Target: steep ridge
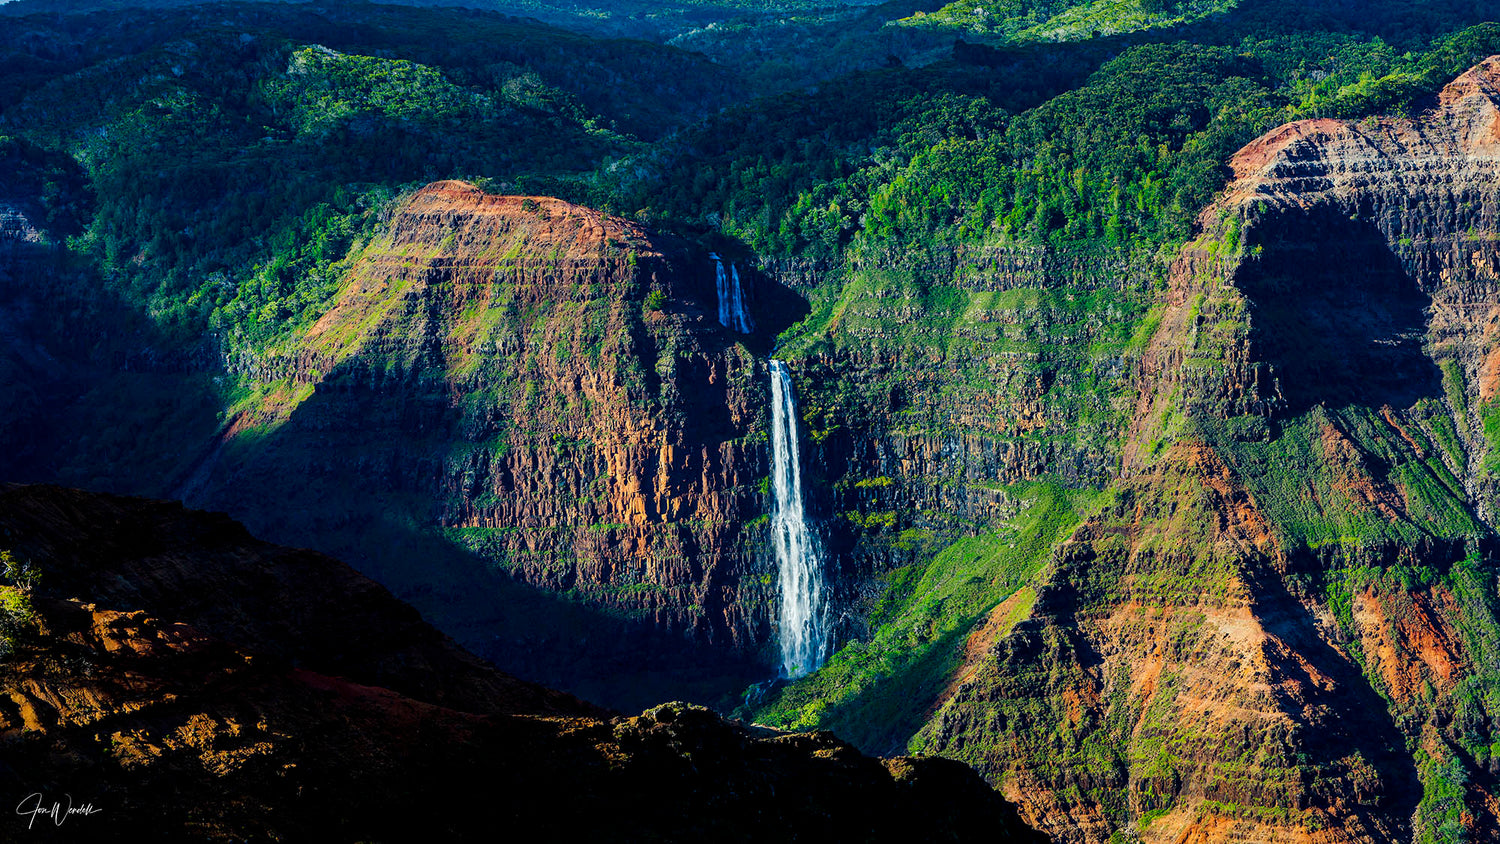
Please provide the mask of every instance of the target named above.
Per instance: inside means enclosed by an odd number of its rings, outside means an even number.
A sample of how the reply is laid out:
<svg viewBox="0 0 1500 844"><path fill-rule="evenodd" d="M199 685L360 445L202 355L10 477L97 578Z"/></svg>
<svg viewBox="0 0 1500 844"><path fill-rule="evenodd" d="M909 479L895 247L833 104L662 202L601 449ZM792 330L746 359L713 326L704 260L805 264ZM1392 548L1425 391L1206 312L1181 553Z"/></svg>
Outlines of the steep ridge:
<svg viewBox="0 0 1500 844"><path fill-rule="evenodd" d="M1234 157L1235 180L1172 268L1158 328L1141 356L1139 401L1123 455L1126 479L1049 562L1024 619L998 612L974 631L954 689L912 745L969 761L1021 802L1024 816L1061 841L1103 842L1125 832L1150 842L1500 840L1496 799L1500 729L1500 611L1493 528L1491 349L1500 303L1495 271L1500 59L1490 59L1457 79L1421 117L1297 123L1274 130Z"/></svg>
<svg viewBox="0 0 1500 844"><path fill-rule="evenodd" d="M463 629L455 603L484 586L485 569L685 640L748 656L770 642L774 571L764 540L767 392L765 369L748 346L765 342L718 325L712 260L684 243L653 235L626 221L550 198L491 196L466 183L437 182L394 209L377 238L355 250L337 300L311 328L271 349L235 356L230 368L261 386L234 410L215 449L182 484L185 499L226 509L254 527L349 555L364 570L412 594L450 630ZM420 572L381 545L417 542L423 537L472 577L445 585L438 567ZM561 670L550 679L566 682L567 656L539 645L537 661ZM622 672L642 648L620 640L622 664L591 671L595 676ZM479 620L469 641L480 647L496 633ZM750 290L751 309L773 302L774 292ZM596 635L594 647L611 647L612 635Z"/></svg>
<svg viewBox="0 0 1500 844"><path fill-rule="evenodd" d="M382 588L329 557L260 543L225 516L184 510L179 504L102 496L59 488L9 485L0 490L0 536L10 561L0 593L7 657L0 665L0 742L7 747L0 782L10 799L92 807L98 813L10 818L4 835L165 840L490 840L498 833L539 840L768 840L803 835L888 842L936 834L948 840L1035 841L999 796L957 762L918 758L871 760L827 734L782 734L731 723L699 707L665 703L635 718L617 718L577 699L499 674L453 644Z"/></svg>
<svg viewBox="0 0 1500 844"><path fill-rule="evenodd" d="M913 745L969 761L1024 800L1025 817L1062 841L1107 841L1116 830L1135 829L1147 841L1398 841L1410 838L1410 819L1421 791L1414 764L1384 703L1347 652L1326 608L1290 595L1276 568L1280 555L1265 520L1212 450L1193 442L1169 448L1156 473L1121 486L1112 504L1092 519L1055 556L1028 618L997 632L975 631L996 641L970 658L959 684Z"/></svg>
<svg viewBox="0 0 1500 844"><path fill-rule="evenodd" d="M1405 410L1425 398L1448 398L1467 452L1482 444L1480 411L1494 389L1484 387L1494 282L1496 204L1489 190L1497 168L1495 64L1493 59L1469 71L1442 92L1432 112L1421 118L1370 119L1354 124L1331 120L1306 121L1278 128L1240 151L1231 162L1236 178L1222 201L1204 213L1206 233L1176 266L1163 329L1142 367L1148 386L1138 421L1157 424L1174 386L1185 385L1183 402L1200 403L1225 419L1252 411L1305 410L1315 400L1331 405L1353 402ZM1185 379L1204 378L1204 369L1218 377L1214 384L1186 385ZM1235 276L1232 289L1217 283L1226 275ZM1187 359L1195 349L1204 351L1196 365ZM1472 475L1470 466L1456 465L1459 476ZM1216 351L1225 350L1222 373Z"/></svg>

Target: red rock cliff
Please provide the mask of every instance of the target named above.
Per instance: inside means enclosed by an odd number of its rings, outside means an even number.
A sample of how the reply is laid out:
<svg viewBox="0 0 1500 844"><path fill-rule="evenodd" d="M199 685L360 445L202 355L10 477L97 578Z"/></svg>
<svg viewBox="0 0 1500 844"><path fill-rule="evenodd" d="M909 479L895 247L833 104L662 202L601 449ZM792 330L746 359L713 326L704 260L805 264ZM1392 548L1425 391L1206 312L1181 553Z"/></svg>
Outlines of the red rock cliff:
<svg viewBox="0 0 1500 844"><path fill-rule="evenodd" d="M1500 712L1483 691L1500 683L1495 584L1493 437L1483 424L1494 412L1500 253L1500 57L1457 78L1420 117L1301 122L1277 128L1233 157L1235 179L1172 268L1160 325L1141 357L1139 393L1116 496L1056 553L1027 619L999 611L974 633L950 697L919 737L920 746L972 762L1022 803L1023 815L1059 840L1100 844L1125 831L1151 842L1401 842L1461 835L1492 842L1500 832L1493 744Z"/></svg>
<svg viewBox="0 0 1500 844"><path fill-rule="evenodd" d="M272 353L236 361L233 366L265 386L227 425L220 445L183 488L188 500L223 507L263 529L352 555L363 568L407 588L440 616L486 589L481 581L451 582L419 561L425 553L464 554L450 569L491 570L520 582L728 653L751 654L770 638L770 584L756 520L763 512L765 372L740 336L717 324L713 263L684 244L590 209L543 197L490 196L463 182L428 185L396 209L378 236L353 254L335 304L308 330ZM506 612L499 599L463 617L487 638L483 616ZM393 534L387 554L379 542L339 545L363 530Z"/></svg>

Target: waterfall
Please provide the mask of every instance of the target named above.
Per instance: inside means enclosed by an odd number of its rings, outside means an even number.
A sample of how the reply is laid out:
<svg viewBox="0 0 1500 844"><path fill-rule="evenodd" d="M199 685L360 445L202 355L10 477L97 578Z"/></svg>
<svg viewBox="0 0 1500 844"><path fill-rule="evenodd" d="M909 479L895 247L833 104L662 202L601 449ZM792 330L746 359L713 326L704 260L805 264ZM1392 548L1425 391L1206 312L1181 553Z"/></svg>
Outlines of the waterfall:
<svg viewBox="0 0 1500 844"><path fill-rule="evenodd" d="M748 334L753 331L753 326L744 305L744 300L739 273L736 266L731 262L730 273L732 278L730 302L732 315L735 329L741 333Z"/></svg>
<svg viewBox="0 0 1500 844"><path fill-rule="evenodd" d="M710 258L715 262L716 276L716 285L718 308L718 319L721 325L728 327L730 323L729 298L730 294L728 282L724 266L720 257L717 253L710 253Z"/></svg>
<svg viewBox="0 0 1500 844"><path fill-rule="evenodd" d="M718 303L718 319L721 325L745 334L753 333L753 324L745 308L743 290L737 268L732 262L727 269L718 253L710 253L709 257L715 262L716 274L716 287Z"/></svg>
<svg viewBox="0 0 1500 844"><path fill-rule="evenodd" d="M780 645L783 674L789 678L801 677L817 669L826 657L826 605L820 545L807 525L802 493L795 398L789 372L782 362L771 359L772 417L771 447L773 508L771 521L774 551L778 565L780 601Z"/></svg>

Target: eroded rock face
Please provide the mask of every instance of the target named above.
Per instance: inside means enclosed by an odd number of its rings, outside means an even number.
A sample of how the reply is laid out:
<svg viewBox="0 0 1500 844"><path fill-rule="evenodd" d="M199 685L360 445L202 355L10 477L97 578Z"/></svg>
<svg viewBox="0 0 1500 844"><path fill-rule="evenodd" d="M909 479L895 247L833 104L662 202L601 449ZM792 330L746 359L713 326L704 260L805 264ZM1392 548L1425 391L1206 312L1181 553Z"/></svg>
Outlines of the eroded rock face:
<svg viewBox="0 0 1500 844"><path fill-rule="evenodd" d="M1031 614L988 649L970 655L967 677L920 738L924 748L969 761L1005 784L1005 792L1021 800L1026 819L1062 841L1105 841L1118 829L1137 829L1144 840L1407 841L1421 785L1395 721L1346 648L1323 606L1290 593L1276 568L1282 558L1270 525L1215 453L1200 444L1179 444L1169 448L1155 472L1122 486L1113 505L1086 524L1062 550Z"/></svg>
<svg viewBox="0 0 1500 844"><path fill-rule="evenodd" d="M1135 363L1141 351L1131 337L1149 302L1155 276L1149 257L1105 249L1077 250L1011 244L940 248L920 261L904 255L851 257L828 323L785 339L802 394L812 450L813 503L828 535L841 609L840 641L871 636L864 619L876 614L892 570L928 564L939 552L964 539L1003 532L1023 509L1032 480L1075 487L1104 487L1118 473L1120 430L1130 419ZM819 280L818 273L775 265L794 286Z"/></svg>
<svg viewBox="0 0 1500 844"><path fill-rule="evenodd" d="M179 841L308 840L493 840L498 833L533 840L786 840L805 834L888 842L938 834L946 840L1034 841L1013 811L971 771L947 759L869 759L828 734L786 734L725 721L707 710L684 704L663 704L636 718L620 718L571 697L497 673L443 637L385 590L329 557L260 543L224 516L184 510L181 505L94 495L60 488L10 486L0 489L0 537L40 575L27 593L4 584L7 619L24 593L28 619L3 625L15 644L0 666L0 790L15 803L32 793L94 807L97 816L39 817L28 832L24 815L4 820L5 837Z"/></svg>
<svg viewBox="0 0 1500 844"><path fill-rule="evenodd" d="M262 529L355 554L362 568L399 586L462 593L423 605L440 615L483 587L486 568L550 593L570 595L598 612L615 613L726 654L750 655L771 639L772 584L757 517L765 512L767 386L763 366L746 345L757 343L717 324L713 262L682 244L596 211L549 198L492 196L461 182L430 184L395 210L380 235L353 255L338 300L313 326L274 352L233 360L232 367L267 386L229 425L217 447L182 485L187 500L226 508ZM420 543L434 532L473 579L461 587L393 552L382 559L377 542L350 542L362 528L392 533L391 544ZM463 615L452 628L485 623Z"/></svg>
<svg viewBox="0 0 1500 844"><path fill-rule="evenodd" d="M56 487L7 485L0 493L0 547L38 565L47 595L67 596L66 604L87 603L145 611L147 615L98 610L89 631L104 652L135 648L111 643L108 631L124 624L125 640L139 640L138 632L157 628L159 618L184 626L185 642L211 639L228 641L259 655L369 685L382 686L437 705L484 712L530 711L563 714L596 714L602 711L559 693L507 678L468 654L423 621L415 610L348 566L318 554L261 543L223 514L200 513L172 504L81 493ZM177 650L174 639L161 641Z"/></svg>
<svg viewBox="0 0 1500 844"><path fill-rule="evenodd" d="M828 268L777 265L755 276L750 301L763 335L741 336L718 325L708 255L595 211L542 197L490 197L468 184L431 184L396 209L380 234L353 254L337 301L316 324L275 351L233 359L232 368L266 385L228 424L221 442L178 490L188 501L227 509L255 527L339 553L410 598L487 657L536 656L507 667L574 687L566 674L541 673L561 664L598 677L637 669L640 655L663 650L662 643L632 643L605 657L620 635L572 632L491 655L487 639L532 635L494 627L507 599L465 609L489 570L706 647L692 665L749 657L773 665L775 574L767 551L766 340L805 312L806 304L781 283L804 285ZM998 485L1050 476L1081 484L1103 484L1113 472L1135 354L1124 348L1149 281L1128 258L1017 249L961 255L934 269L979 303L934 317L922 294L855 301L843 310L836 345L809 353L794 350L794 373L807 432L808 500L828 546L839 642L865 632L860 620L880 575L1012 518L1020 503ZM458 558L426 569L410 559L436 553ZM574 655L563 640L586 636L590 654Z"/></svg>
<svg viewBox="0 0 1500 844"><path fill-rule="evenodd" d="M1321 120L1282 126L1238 153L1231 188L1201 219L1203 232L1172 268L1160 326L1142 354L1140 391L1114 499L1055 554L1029 619L976 629L955 689L917 740L923 748L970 761L1022 802L1022 814L1061 841L1102 842L1125 830L1147 841L1389 842L1463 836L1491 842L1500 836L1493 743L1500 734L1500 710L1489 691L1500 686L1491 450L1484 424L1495 408L1490 359L1500 304L1495 272L1500 59L1490 59L1452 83L1426 115L1349 123Z"/></svg>
<svg viewBox="0 0 1500 844"><path fill-rule="evenodd" d="M1434 109L1419 118L1373 118L1354 123L1319 119L1281 126L1241 150L1231 161L1236 177L1223 199L1200 218L1206 232L1174 267L1163 326L1146 355L1138 425L1150 425L1157 435L1166 403L1180 385L1182 409L1218 416L1297 414L1318 403L1333 406L1354 403L1406 413L1426 399L1447 403L1468 455L1446 461L1480 499L1488 498L1469 458L1483 451L1481 410L1495 393L1489 341L1499 318L1496 231L1500 206L1494 187L1500 175L1500 116L1495 93L1500 60L1488 59L1443 90Z"/></svg>
<svg viewBox="0 0 1500 844"><path fill-rule="evenodd" d="M1107 309L1121 292L1060 258L1014 256L952 278L994 295L985 307L934 322L920 284L842 309L844 345L808 349L799 359L818 501L830 523L847 509L867 523L841 538L840 588L1009 517L1016 506L997 484L1052 474L1076 483L1106 483L1118 456L1126 480L1046 568L1032 607L998 607L973 635L918 744L972 763L1021 803L1025 816L1061 841L1104 842L1131 831L1150 841L1379 842L1500 829L1494 797L1499 663L1492 522L1495 477L1484 424L1497 409L1495 203L1496 61L1465 74L1422 119L1305 122L1274 131L1235 157L1236 181L1170 270L1157 329L1139 345L1122 327L1142 309ZM368 571L408 578L425 548L379 515L439 529L474 553L460 564L497 566L523 582L581 598L727 649L751 650L769 639L772 580L760 536L764 380L751 352L714 321L710 267L663 238L556 200L492 197L447 182L418 193L355 260L338 304L314 327L278 353L235 363L269 385L184 489L270 526L284 512L303 512L308 536L386 530L394 559L360 561ZM877 334L891 324L931 345ZM786 267L787 276L816 277L819 267ZM490 620L472 613L464 623L488 633ZM646 307L648 291L663 293L660 312Z"/></svg>

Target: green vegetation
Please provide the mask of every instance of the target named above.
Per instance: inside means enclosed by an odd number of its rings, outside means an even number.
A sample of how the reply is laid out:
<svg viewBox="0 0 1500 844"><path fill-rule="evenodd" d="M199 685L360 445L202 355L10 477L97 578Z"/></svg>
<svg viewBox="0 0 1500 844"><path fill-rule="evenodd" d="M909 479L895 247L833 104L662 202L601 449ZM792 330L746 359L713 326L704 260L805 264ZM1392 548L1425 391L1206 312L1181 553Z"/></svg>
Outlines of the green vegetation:
<svg viewBox="0 0 1500 844"><path fill-rule="evenodd" d="M1016 596L1007 614L991 618L989 624L1009 627L1024 614L1036 597L1026 586L1042 568L1055 545L1070 533L1097 498L1048 483L1019 484L1007 491L1018 503L1018 513L1006 526L984 535L961 539L926 562L886 573L886 592L869 620L875 631L868 641L848 643L817 673L778 690L777 696L748 713L759 722L795 729L830 729L866 748L901 749L923 721L962 659L962 641L1004 600Z"/></svg>
<svg viewBox="0 0 1500 844"><path fill-rule="evenodd" d="M32 605L31 596L39 580L39 574L31 564L21 560L8 550L0 550L0 658L6 658L12 655L18 645L18 641L35 622L35 611Z"/></svg>
<svg viewBox="0 0 1500 844"><path fill-rule="evenodd" d="M1356 649L1356 654L1372 686L1382 692L1402 727L1413 731L1433 717L1449 724L1448 739L1417 751L1416 759L1424 793L1417 812L1421 841L1430 842L1464 840L1466 798L1475 775L1466 758L1481 766L1493 757L1495 737L1492 725L1500 707L1500 601L1493 592L1494 565L1471 543L1465 556L1449 564L1399 564L1381 567L1354 565L1327 573L1327 600L1341 627L1354 631L1351 596L1358 595L1378 606L1393 631L1429 623L1416 599L1434 597L1445 602L1441 623L1456 629L1471 664L1457 685L1440 693L1429 681L1418 689L1392 689L1377 665Z"/></svg>
<svg viewBox="0 0 1500 844"><path fill-rule="evenodd" d="M811 448L809 496L825 509L840 570L858 570L851 637L820 672L781 688L746 714L778 725L831 728L871 750L936 747L942 702L968 675L1005 698L976 706L969 762L1026 755L1044 776L1080 770L1106 819L1147 825L1167 811L1196 754L1222 740L1173 722L1184 675L1168 670L1140 701L1089 673L1079 632L1033 619L1019 629L1040 656L1004 664L999 648L1055 587L1092 610L1125 593L1174 610L1168 643L1182 658L1211 640L1201 603L1240 601L1256 541L1308 569L1305 594L1352 637L1366 592L1405 612L1402 593L1452 596L1454 624L1476 669L1452 688L1419 693L1453 746L1420 758L1422 834L1450 838L1477 761L1496 755L1494 565L1474 537L1493 538L1463 489L1471 412L1489 445L1478 481L1492 484L1500 465L1500 402L1474 404L1457 360L1441 359L1442 390L1401 418L1356 405L1268 415L1209 392L1264 311L1210 284L1187 301L1181 382L1144 435L1153 460L1201 444L1244 491L1206 485L1203 467L1151 467L1153 493L1118 480L1123 439L1137 409L1141 357L1165 319L1166 266L1191 239L1212 260L1256 260L1266 248L1238 215L1196 222L1229 178L1228 156L1260 133L1288 119L1406 113L1500 42L1472 3L982 0L967 3L639 2L604 10L519 0L506 8L696 48L587 37L491 13L450 9L236 5L15 17L0 29L0 207L15 205L38 231L0 276L4 314L41 313L13 333L64 363L0 360L0 440L19 443L16 475L177 496L216 458L255 467L236 478L265 524L290 505L261 493L296 474L308 536L403 585L423 609L505 627L497 658L529 627L532 665L588 631L642 628L672 607L695 617L736 588L753 620L775 584L754 565L765 517L723 527L714 562L687 538L701 526L663 517L630 539L640 547L596 583L575 573L590 548L625 542L629 528L603 513L612 463L592 459L603 428L700 433L708 446L762 444L753 406L726 422L695 404L708 342L674 322L697 309L691 291L649 281L650 253L612 241L607 279L572 280L539 297L519 296L510 276L565 251L529 252L524 242L399 244L387 226L393 208L429 180L465 177L494 192L552 194L626 215L691 247L751 256L759 288L762 334L737 340L713 374L748 380L769 347L793 365ZM546 491L575 521L478 526L514 492L491 468L514 456L581 457L588 469ZM421 271L461 255L486 267L435 322ZM1096 516L1105 529L1087 545L1096 558L1049 579L1081 520ZM0 599L10 644L29 620L28 587L9 574ZM1245 503L1270 534L1226 537L1218 519ZM1255 746L1225 751L1211 776L1243 785ZM352 418L366 431L412 434L398 444L329 441ZM1206 812L1300 823L1286 807L1221 804ZM713 590L658 585L652 571L721 576ZM1424 711L1383 689L1407 736L1422 730ZM400 472L439 478L441 501L401 488ZM1391 549L1444 549L1463 539L1473 555L1460 563ZM1264 761L1272 777L1314 775L1288 753ZM466 566L503 585L503 620ZM1357 640L1346 646L1378 690L1382 681ZM587 388L557 389L561 372L596 378ZM540 225L550 204L529 198L520 207ZM1056 690L1097 690L1087 707ZM359 465L357 484L328 467ZM971 637L997 654L965 655Z"/></svg>
<svg viewBox="0 0 1500 844"><path fill-rule="evenodd" d="M1480 469L1481 474L1487 477L1500 476L1500 397L1480 405L1479 411L1484 440L1487 446Z"/></svg>
<svg viewBox="0 0 1500 844"><path fill-rule="evenodd" d="M1443 359L1439 364L1443 377L1443 388L1450 405L1461 420L1469 417L1469 409L1467 397L1467 385L1458 361L1451 359Z"/></svg>
<svg viewBox="0 0 1500 844"><path fill-rule="evenodd" d="M336 288L347 250L368 232L374 211L412 183L448 176L483 177L496 184L525 182L668 225L712 225L766 254L826 259L854 253L865 263L942 257L959 243L1084 243L1148 255L1185 237L1192 217L1223 183L1227 153L1274 122L1309 114L1362 115L1405 105L1497 45L1494 33L1480 28L1439 38L1402 32L1404 53L1380 37L1407 7L1360 20L1366 30L1331 34L1317 17L1234 16L1178 43L1136 44L1100 67L1101 47L1039 44L1006 56L1003 74L981 53L923 67L860 71L827 83L815 94L764 99L690 122L736 92L730 72L671 49L592 40L491 15L453 10L366 10L319 17L291 8L236 12L210 26L168 9L138 14L128 39L109 28L110 15L32 21L0 38L0 50L22 56L28 27L90 42L90 57L36 66L2 95L12 142L82 167L82 177L48 178L42 193L56 228L85 227L77 243L118 290L184 343L208 330L230 345L258 347L317 317ZM1140 13L1172 20L1215 12L1228 3L1016 3L1006 20ZM1424 21L1462 20L1447 9L1429 11ZM657 96L669 79L676 96Z"/></svg>
<svg viewBox="0 0 1500 844"><path fill-rule="evenodd" d="M23 593L30 593L35 589L40 580L40 572L29 562L17 557L11 550L0 550L0 580L4 580L7 585Z"/></svg>
<svg viewBox="0 0 1500 844"><path fill-rule="evenodd" d="M1356 406L1336 410L1320 408L1282 424L1278 435L1267 441L1226 443L1258 504L1288 540L1314 548L1331 545L1372 547L1394 541L1412 543L1429 536L1472 536L1488 532L1469 510L1462 486L1429 446L1419 456L1405 437L1377 412Z"/></svg>
<svg viewBox="0 0 1500 844"><path fill-rule="evenodd" d="M647 47L631 52L533 25L453 10L372 11L353 28L292 8L252 11L246 7L209 26L176 11L148 12L132 20L133 36L126 41L108 33L108 18L60 18L63 34L95 41L100 63L81 68L56 67L51 76L31 77L4 92L8 131L76 160L87 175L90 194L55 200L54 218L91 199L91 220L74 247L93 257L118 289L184 340L209 328L233 345L259 345L313 319L327 304L343 268L339 261L368 226L371 214L411 184L451 175L501 180L589 170L602 158L637 144L621 131L658 133L728 87L722 73L678 53ZM683 111L664 113L655 92L650 62L684 88ZM598 85L587 74L630 63L634 88ZM28 28L21 26L0 37L0 49L13 49ZM567 93L545 77L580 83ZM384 58L393 46L409 58Z"/></svg>
<svg viewBox="0 0 1500 844"><path fill-rule="evenodd" d="M447 10L403 11L369 10L361 31L287 8L246 19L237 31L185 22L181 12L157 11L141 16L129 41L109 33L106 19L69 18L48 24L93 43L104 64L51 66L5 91L8 133L81 165L86 182L49 179L53 221L88 220L77 244L119 291L184 343L208 330L228 346L258 348L317 318L337 288L348 250L369 234L376 210L414 182L453 175L525 182L668 225L715 225L766 255L945 265L960 244L1087 244L1145 256L1185 238L1192 216L1223 183L1226 154L1271 123L1309 113L1363 114L1398 105L1440 84L1456 68L1494 47L1494 34L1478 29L1402 54L1378 38L1279 31L1260 18L1207 32L1208 41L1134 46L1093 73L1099 49L1038 46L1013 57L1004 75L974 61L855 73L829 83L814 95L766 99L718 113L649 148L631 137L657 137L734 89L725 72L666 49L624 47L491 16ZM602 84L631 55L631 88ZM654 96L665 79L693 87L674 99ZM23 26L0 49L18 50ZM943 271L916 282L952 283ZM838 302L836 289L817 293L823 302ZM483 56L462 44L489 43Z"/></svg>
<svg viewBox="0 0 1500 844"><path fill-rule="evenodd" d="M1163 27L1175 27L1230 10L1239 5L1238 0L1093 0L1089 3L1070 0L965 0L947 5L931 14L919 13L902 21L907 25L927 28L960 29L981 37L1011 42L1076 40Z"/></svg>

